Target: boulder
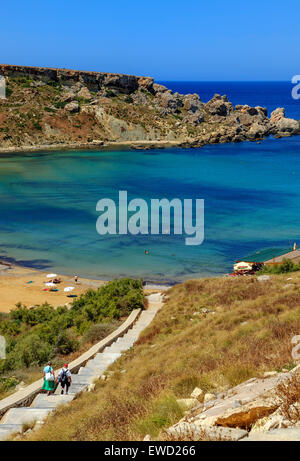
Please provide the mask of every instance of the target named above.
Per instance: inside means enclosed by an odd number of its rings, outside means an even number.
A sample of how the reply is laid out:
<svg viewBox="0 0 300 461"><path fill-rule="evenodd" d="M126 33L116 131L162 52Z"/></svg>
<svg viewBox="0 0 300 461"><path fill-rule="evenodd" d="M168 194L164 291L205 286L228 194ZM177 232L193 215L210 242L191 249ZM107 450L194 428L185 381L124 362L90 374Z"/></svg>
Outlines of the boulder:
<svg viewBox="0 0 300 461"><path fill-rule="evenodd" d="M166 91L166 92L157 94L159 106L168 113L177 113L179 106L180 108L183 104L180 95L177 93L172 94L171 90Z"/></svg>
<svg viewBox="0 0 300 461"><path fill-rule="evenodd" d="M149 100L146 94L140 91L136 91L138 92L132 94L131 96L134 104L139 105L149 105Z"/></svg>
<svg viewBox="0 0 300 461"><path fill-rule="evenodd" d="M235 405L230 409L226 410L223 415L218 418L214 424L219 425L226 427L251 428L254 423L260 419L268 416L273 413L277 410L278 406L274 400L274 398L258 397L252 401L243 405L235 407Z"/></svg>
<svg viewBox="0 0 300 461"><path fill-rule="evenodd" d="M184 109L193 113L197 111L203 107L204 105L201 101L199 95L195 94L188 94L183 96L183 107Z"/></svg>
<svg viewBox="0 0 300 461"><path fill-rule="evenodd" d="M82 87L78 93L77 92L77 96L86 100L90 101L92 98L91 94L87 87Z"/></svg>
<svg viewBox="0 0 300 461"><path fill-rule="evenodd" d="M209 101L206 103L205 108L209 111L211 115L216 115L224 117L229 115L233 110L232 104L228 101L228 98L224 95L222 96L218 94L215 94L213 98Z"/></svg>
<svg viewBox="0 0 300 461"><path fill-rule="evenodd" d="M203 111L199 110L197 112L186 115L183 120L183 123L193 124L194 125L198 125L204 121L204 115Z"/></svg>
<svg viewBox="0 0 300 461"><path fill-rule="evenodd" d="M150 92L153 92L153 89L154 79L149 77L142 77L138 78L138 83L139 87L145 89Z"/></svg>
<svg viewBox="0 0 300 461"><path fill-rule="evenodd" d="M271 112L270 119L271 122L275 122L283 118L285 118L285 109L283 108L278 108Z"/></svg>
<svg viewBox="0 0 300 461"><path fill-rule="evenodd" d="M68 92L62 97L62 101L67 103L73 101L75 98L75 93L70 91Z"/></svg>
<svg viewBox="0 0 300 461"><path fill-rule="evenodd" d="M293 119L287 118L285 116L285 109L283 108L277 108L271 113L270 120L270 125L273 130L273 134L281 133L284 134L296 134L300 132L300 125L298 121Z"/></svg>
<svg viewBox="0 0 300 461"><path fill-rule="evenodd" d="M252 124L247 134L250 139L261 139L263 136L267 134L268 130L266 126L256 122Z"/></svg>
<svg viewBox="0 0 300 461"><path fill-rule="evenodd" d="M197 387L196 387L191 394L191 398L200 400L204 397L204 393L203 390Z"/></svg>
<svg viewBox="0 0 300 461"><path fill-rule="evenodd" d="M159 93L163 93L169 90L168 89L168 88L163 85L158 84L154 83L153 85L153 89L155 94Z"/></svg>
<svg viewBox="0 0 300 461"><path fill-rule="evenodd" d="M300 132L300 127L299 122L293 119L287 118L282 118L275 123L275 126L278 131L282 133L288 133L295 134Z"/></svg>
<svg viewBox="0 0 300 461"><path fill-rule="evenodd" d="M80 111L80 107L78 101L73 101L71 102L67 104L66 103L65 110L66 110L71 113L76 113Z"/></svg>
<svg viewBox="0 0 300 461"><path fill-rule="evenodd" d="M247 114L253 117L254 116L259 116L262 118L266 118L267 116L267 108L262 107L260 106L252 107L248 105L236 105L235 108L236 110L241 112L242 113Z"/></svg>
<svg viewBox="0 0 300 461"><path fill-rule="evenodd" d="M291 424L288 420L287 421L281 413L280 407L279 409L269 416L261 418L262 419L257 420L251 429L251 434L257 432L265 432L273 429L282 428L286 428L292 425Z"/></svg>

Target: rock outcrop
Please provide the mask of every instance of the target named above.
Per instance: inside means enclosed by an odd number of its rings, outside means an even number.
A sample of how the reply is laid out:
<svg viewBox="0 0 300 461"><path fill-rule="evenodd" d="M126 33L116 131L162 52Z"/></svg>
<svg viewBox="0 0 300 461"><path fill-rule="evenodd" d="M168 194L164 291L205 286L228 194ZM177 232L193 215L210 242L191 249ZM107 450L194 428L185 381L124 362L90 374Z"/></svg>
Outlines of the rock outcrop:
<svg viewBox="0 0 300 461"><path fill-rule="evenodd" d="M36 146L46 149L54 146L85 145L97 146L101 143L139 142L139 147L148 146L150 141L168 145L172 144L183 147L200 147L206 144L263 140L267 136L284 137L300 134L299 121L285 117L285 112L283 108L274 109L269 119L266 108L258 106L238 105L234 107L225 95L216 94L210 101L204 103L199 95L174 93L163 85L158 84L150 77L59 69L6 65L0 65L0 75L6 76L7 90L7 99L0 99L0 150L25 149L32 149Z"/></svg>
<svg viewBox="0 0 300 461"><path fill-rule="evenodd" d="M116 89L119 91L127 93L131 93L135 91L140 87L147 88L152 88L153 82L153 78L133 76L133 75L118 74L94 72L90 71L81 71L65 69L59 69L40 67L36 67L0 64L0 75L11 78L18 77L16 78L24 77L24 78L37 80L44 83L54 82L69 86L78 84L78 90L82 86L84 86L95 91L98 91L104 88Z"/></svg>
<svg viewBox="0 0 300 461"><path fill-rule="evenodd" d="M300 403L299 398L300 364L290 372L273 372L265 373L263 378L253 378L223 393L205 395L203 401L196 404L184 418L176 424L165 431L164 438L174 440L229 440L233 441L242 440L285 440L284 431L287 430L286 440L300 440Z"/></svg>

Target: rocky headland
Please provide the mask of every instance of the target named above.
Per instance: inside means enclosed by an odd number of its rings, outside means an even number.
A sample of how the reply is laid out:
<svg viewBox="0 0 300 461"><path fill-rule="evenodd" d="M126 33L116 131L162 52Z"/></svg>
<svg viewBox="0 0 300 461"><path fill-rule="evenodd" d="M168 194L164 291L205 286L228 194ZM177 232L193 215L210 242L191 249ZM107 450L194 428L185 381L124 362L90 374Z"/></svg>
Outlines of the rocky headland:
<svg viewBox="0 0 300 461"><path fill-rule="evenodd" d="M300 122L286 117L284 108L277 108L268 116L267 109L259 106L238 105L234 107L227 97L216 94L209 102L203 103L197 94L180 94L154 82L153 78L128 75L9 65L0 65L0 74L6 78L6 99L0 99L0 152L68 148L105 147L119 145L135 148L145 148L170 146L189 147L200 147L206 144L249 141L259 141L270 135L277 137L284 137L300 134Z"/></svg>

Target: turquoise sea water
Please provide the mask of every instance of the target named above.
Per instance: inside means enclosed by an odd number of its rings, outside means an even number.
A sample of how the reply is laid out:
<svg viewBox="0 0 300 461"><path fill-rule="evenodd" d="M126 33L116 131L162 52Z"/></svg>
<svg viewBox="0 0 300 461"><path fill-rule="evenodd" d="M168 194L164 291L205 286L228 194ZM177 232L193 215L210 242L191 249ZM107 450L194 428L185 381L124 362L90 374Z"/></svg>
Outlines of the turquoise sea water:
<svg viewBox="0 0 300 461"><path fill-rule="evenodd" d="M252 143L217 145L197 149L108 152L68 152L4 155L0 156L0 256L15 260L22 264L62 273L108 279L118 276L143 276L147 281L177 281L205 275L219 275L230 271L235 260L251 255L258 260L264 258L259 251L266 250L265 256L270 257L292 246L294 241L300 241L300 136L278 140L268 139L260 144ZM129 199L139 197L148 201L152 198L205 198L205 239L203 244L197 247L185 246L183 236L150 236L144 235L130 236L101 236L96 233L96 221L99 214L96 210L96 202L103 197L117 199L118 190L127 190Z"/></svg>

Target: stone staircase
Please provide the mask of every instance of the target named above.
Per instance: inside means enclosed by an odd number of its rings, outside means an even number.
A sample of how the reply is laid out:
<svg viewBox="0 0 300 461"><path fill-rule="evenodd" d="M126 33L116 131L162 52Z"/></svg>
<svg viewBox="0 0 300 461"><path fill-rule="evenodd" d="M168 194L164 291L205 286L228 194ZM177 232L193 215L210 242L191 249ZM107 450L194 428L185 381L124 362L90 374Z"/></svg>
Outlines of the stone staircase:
<svg viewBox="0 0 300 461"><path fill-rule="evenodd" d="M161 306L161 293L148 296L149 306L147 310L143 311L134 325L124 336L119 338L109 346L105 348L102 352L98 353L83 366L79 369L78 373L72 375L72 384L69 389L69 395L60 395L61 388L59 385L54 395L49 395L40 393L36 396L30 406L26 407L18 407L9 409L2 418L0 422L0 440L6 440L13 434L21 432L24 425L29 425L42 422L54 409L61 405L68 404L80 393L88 390L89 386L96 380L102 376L109 366L113 363L120 357L122 353L130 349L137 340L140 334L152 321Z"/></svg>

